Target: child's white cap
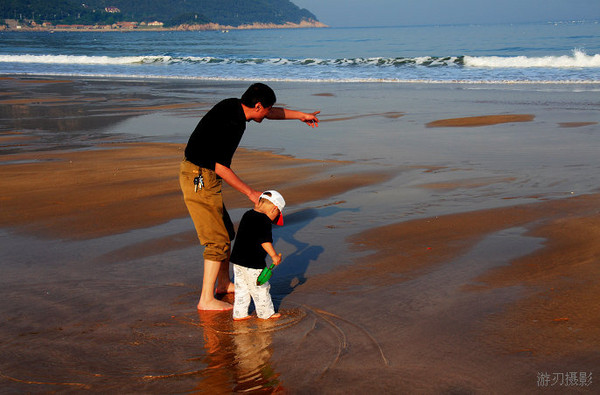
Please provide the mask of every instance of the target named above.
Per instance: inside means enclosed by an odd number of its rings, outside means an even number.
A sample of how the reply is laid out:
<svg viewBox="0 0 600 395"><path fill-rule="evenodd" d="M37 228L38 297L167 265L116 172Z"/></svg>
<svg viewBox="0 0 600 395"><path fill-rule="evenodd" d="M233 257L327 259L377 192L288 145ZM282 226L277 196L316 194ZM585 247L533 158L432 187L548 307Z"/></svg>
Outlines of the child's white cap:
<svg viewBox="0 0 600 395"><path fill-rule="evenodd" d="M269 190L264 192L260 195L259 199L263 198L270 201L272 203L280 210L280 214L276 220L274 221L277 225L282 226L283 224L283 217L282 213L286 203L282 195L278 192L274 190Z"/></svg>

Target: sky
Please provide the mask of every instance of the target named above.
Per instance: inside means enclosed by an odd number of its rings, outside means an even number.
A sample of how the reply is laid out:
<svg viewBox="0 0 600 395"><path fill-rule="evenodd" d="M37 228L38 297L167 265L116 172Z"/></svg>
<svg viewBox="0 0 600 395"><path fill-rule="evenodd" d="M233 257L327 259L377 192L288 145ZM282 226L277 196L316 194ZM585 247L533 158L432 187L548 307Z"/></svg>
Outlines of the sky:
<svg viewBox="0 0 600 395"><path fill-rule="evenodd" d="M301 8L305 8L315 14L320 21L332 27L401 26L439 24L474 24L540 22L581 20L600 21L600 0L290 0Z"/></svg>

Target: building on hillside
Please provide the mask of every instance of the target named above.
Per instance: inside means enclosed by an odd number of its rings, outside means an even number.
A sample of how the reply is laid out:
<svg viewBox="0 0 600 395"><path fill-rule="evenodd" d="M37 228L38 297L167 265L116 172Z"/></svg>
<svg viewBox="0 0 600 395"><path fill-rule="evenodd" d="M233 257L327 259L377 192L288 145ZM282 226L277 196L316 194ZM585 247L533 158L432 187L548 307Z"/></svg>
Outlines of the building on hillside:
<svg viewBox="0 0 600 395"><path fill-rule="evenodd" d="M121 11L120 9L114 6L110 6L105 8L105 11L109 13L120 13Z"/></svg>

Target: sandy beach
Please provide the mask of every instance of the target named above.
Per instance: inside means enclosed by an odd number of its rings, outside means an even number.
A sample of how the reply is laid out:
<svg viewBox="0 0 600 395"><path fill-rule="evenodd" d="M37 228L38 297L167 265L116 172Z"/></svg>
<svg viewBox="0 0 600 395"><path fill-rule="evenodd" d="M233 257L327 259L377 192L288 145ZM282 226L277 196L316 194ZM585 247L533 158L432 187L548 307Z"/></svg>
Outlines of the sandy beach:
<svg viewBox="0 0 600 395"><path fill-rule="evenodd" d="M321 110L321 124L317 130L293 121L250 124L231 167L255 189L277 188L287 200L286 226L274 229L275 244L285 257L271 279L273 297L283 317L279 320L232 322L230 312L196 312L202 277L202 254L179 189L177 173L187 138L200 117L220 99L241 95L248 82L164 81L7 76L0 78L0 199L1 333L0 383L6 393L118 392L125 393L367 393L597 393L600 361L600 284L600 197L597 154L600 143L597 97L594 88L527 84L506 86L430 84L269 83L278 94L278 104L305 111ZM251 204L228 186L224 198L235 223Z"/></svg>

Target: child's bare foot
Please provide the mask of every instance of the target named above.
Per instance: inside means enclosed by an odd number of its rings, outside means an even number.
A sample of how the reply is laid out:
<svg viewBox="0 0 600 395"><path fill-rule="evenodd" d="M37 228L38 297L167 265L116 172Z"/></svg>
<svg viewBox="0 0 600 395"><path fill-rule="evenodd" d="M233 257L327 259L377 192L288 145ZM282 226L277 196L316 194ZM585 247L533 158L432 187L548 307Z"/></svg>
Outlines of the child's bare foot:
<svg viewBox="0 0 600 395"><path fill-rule="evenodd" d="M222 311L229 310L233 309L233 306L229 303L221 301L217 299L213 299L208 301L204 301L201 299L198 304L197 307L198 310L218 310Z"/></svg>
<svg viewBox="0 0 600 395"><path fill-rule="evenodd" d="M235 318L234 316L233 320L236 321L241 321L246 320L251 318L251 316L250 315L243 317L239 318Z"/></svg>
<svg viewBox="0 0 600 395"><path fill-rule="evenodd" d="M279 313L274 313L273 315L268 318L269 319L273 319L280 318L281 316L281 314Z"/></svg>

